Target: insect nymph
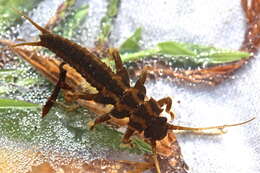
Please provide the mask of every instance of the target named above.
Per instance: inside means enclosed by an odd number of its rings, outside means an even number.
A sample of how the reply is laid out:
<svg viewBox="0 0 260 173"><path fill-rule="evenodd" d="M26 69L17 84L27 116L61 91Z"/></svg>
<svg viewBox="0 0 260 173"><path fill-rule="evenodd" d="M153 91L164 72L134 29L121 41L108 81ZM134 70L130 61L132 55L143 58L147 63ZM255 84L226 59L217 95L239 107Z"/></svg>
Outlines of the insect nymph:
<svg viewBox="0 0 260 173"><path fill-rule="evenodd" d="M21 14L23 16L33 24L37 29L41 31L39 42L22 43L14 45L15 46L29 45L34 46L42 46L47 48L54 53L64 61L60 66L60 78L51 96L43 108L43 117L47 114L55 101L61 88L69 90L71 89L65 84L66 72L63 67L66 62L85 78L88 83L89 83L98 90L98 94L86 94L80 97L89 100L93 100L99 103L113 105L113 108L110 112L99 117L92 123L91 130L97 124L104 122L114 117L120 119L125 118L129 118L126 131L123 138L123 143L131 143L130 137L136 132L143 133L144 137L152 146L155 157L156 155L156 141L163 139L167 134L169 130L200 130L222 128L239 125L249 122L252 120L236 124L211 127L201 128L193 128L173 125L168 123L166 118L161 116L161 114L164 110L162 107L166 105L165 111L174 117L174 112L171 112L172 101L170 97L163 98L159 100L156 100L152 98L147 99L146 94L146 89L144 85L147 75L144 71L133 87L130 84L128 73L126 69L123 65L118 51L114 49L111 54L115 62L116 71L114 72L104 63L97 57L87 49L58 35L56 35L38 25L25 15ZM158 163L155 163L158 172L160 172Z"/></svg>

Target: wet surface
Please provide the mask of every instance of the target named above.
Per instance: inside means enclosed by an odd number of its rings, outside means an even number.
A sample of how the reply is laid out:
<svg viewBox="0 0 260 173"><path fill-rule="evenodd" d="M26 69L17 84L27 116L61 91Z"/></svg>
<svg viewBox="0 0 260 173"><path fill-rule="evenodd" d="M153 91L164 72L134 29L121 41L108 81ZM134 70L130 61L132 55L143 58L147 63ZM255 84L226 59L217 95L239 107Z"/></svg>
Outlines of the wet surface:
<svg viewBox="0 0 260 173"><path fill-rule="evenodd" d="M196 135L189 133L178 133L177 138L181 147L184 158L192 173L214 173L259 172L260 147L259 143L260 139L259 119L260 107L260 83L259 79L260 69L260 63L258 55L229 79L215 87L190 84L175 83L170 80L161 78L147 83L148 96L152 96L159 99L168 95L174 99L173 107L177 115L174 124L194 127L230 124L247 120L255 116L256 120L243 126L227 129L228 133L219 136L201 135ZM236 0L225 1L189 0L182 2L176 1L165 1L134 0L122 2L112 35L111 40L116 47L139 27L143 28L142 47L149 48L159 42L171 40L194 43L238 50L243 40L245 29L245 17L240 2ZM73 132L68 130L64 115L56 112L56 116L52 124L48 124L46 133L39 135L37 141L43 146L51 146L53 157L35 160L35 154L20 154L9 152L6 156L11 163L17 163L17 160L23 160L22 164L18 164L22 170L28 169L28 165L59 160L58 152L65 149L72 156L80 157L83 161L88 159L106 155L107 149L102 149L82 152L79 148L84 148L88 140L81 143L75 142ZM14 123L14 127L25 127L21 129L9 129L14 131L19 130L21 135L38 132L31 129L30 125L41 126L39 114L35 113L26 115L7 113L1 113L1 121L0 126L4 127L3 123L18 117L19 121ZM85 29L83 33L88 32L92 34L82 35L81 41L85 42L87 46L91 45L97 31L99 18L102 14L95 11L103 11L106 3L101 0L90 2L92 10L89 21L84 25ZM47 86L35 88L28 88L23 94L11 93L11 98L17 98L39 103L43 103L49 94ZM55 10L55 6L48 1L44 1L32 14L34 19L41 24L48 19ZM17 143L3 136L1 140L1 147L6 148L22 148L28 144ZM25 31L20 37L27 37L38 33L30 32L31 26L27 23L21 27L21 31ZM74 122L74 127L82 127L87 123L83 121L80 114ZM20 126L15 125L15 123L24 123ZM42 20L42 11L46 15ZM69 158L63 162L70 162ZM56 7L59 3L55 1Z"/></svg>

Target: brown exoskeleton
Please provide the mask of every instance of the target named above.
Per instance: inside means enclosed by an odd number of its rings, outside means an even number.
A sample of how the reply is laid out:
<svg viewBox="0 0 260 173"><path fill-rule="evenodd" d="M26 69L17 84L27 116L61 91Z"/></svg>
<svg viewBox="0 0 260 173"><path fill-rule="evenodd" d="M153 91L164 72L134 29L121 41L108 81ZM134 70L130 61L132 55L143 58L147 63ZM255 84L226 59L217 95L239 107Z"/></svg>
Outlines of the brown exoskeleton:
<svg viewBox="0 0 260 173"><path fill-rule="evenodd" d="M160 172L159 164L158 164L156 152L156 141L162 140L167 134L169 130L193 130L222 129L226 127L242 125L254 119L251 119L241 123L228 125L200 128L196 128L177 126L168 123L166 118L160 115L164 111L162 107L166 105L165 111L173 117L175 113L171 112L172 101L170 97L163 98L159 100L156 100L152 98L146 99L146 89L144 85L147 74L145 70L137 81L134 86L130 86L130 83L128 73L126 69L123 65L118 51L114 49L110 52L115 62L116 73L114 72L104 63L97 57L87 49L58 35L56 35L38 25L28 17L19 12L18 12L33 24L41 33L39 42L22 43L14 45L15 46L29 45L32 46L42 46L47 48L53 52L65 62L60 65L60 76L58 81L52 94L43 108L42 116L44 116L48 113L56 99L61 88L67 90L73 89L66 85L65 81L66 77L66 70L62 67L67 63L79 73L94 87L98 90L98 94L89 94L79 95L78 97L104 104L109 104L113 105L113 109L110 112L99 117L93 122L90 128L93 129L95 125L107 121L112 117L120 119L125 118L129 118L126 131L123 138L123 143L130 143L130 137L136 132L143 133L145 139L151 143L153 151L156 169Z"/></svg>

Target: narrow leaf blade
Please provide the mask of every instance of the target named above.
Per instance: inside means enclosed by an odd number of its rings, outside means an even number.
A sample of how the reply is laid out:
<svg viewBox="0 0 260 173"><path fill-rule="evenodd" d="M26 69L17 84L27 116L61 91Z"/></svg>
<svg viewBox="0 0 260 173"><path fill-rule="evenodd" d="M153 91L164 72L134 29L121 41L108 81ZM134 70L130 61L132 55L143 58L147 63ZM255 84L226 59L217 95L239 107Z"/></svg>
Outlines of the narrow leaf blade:
<svg viewBox="0 0 260 173"><path fill-rule="evenodd" d="M195 56L196 54L189 49L187 47L185 44L171 41L167 41L169 42L162 42L158 44L157 45L160 50L160 53L165 54L171 55L174 56Z"/></svg>
<svg viewBox="0 0 260 173"><path fill-rule="evenodd" d="M111 17L115 17L117 15L118 11L118 6L120 2L120 0L111 0L109 3L108 8L107 15Z"/></svg>
<svg viewBox="0 0 260 173"><path fill-rule="evenodd" d="M214 64L219 63L224 63L236 61L241 59L246 58L250 56L250 53L246 52L232 51L219 51L221 52L216 52L211 54L210 53L208 57L210 60L210 62Z"/></svg>
<svg viewBox="0 0 260 173"><path fill-rule="evenodd" d="M130 36L125 42L124 41L120 47L120 52L121 54L128 53L132 53L136 52L140 50L140 47L138 42L139 42L141 38L142 30L143 29L140 28L136 29L136 30L132 36Z"/></svg>
<svg viewBox="0 0 260 173"><path fill-rule="evenodd" d="M36 104L28 102L17 100L10 99L6 99L2 98L1 100L0 98L0 109L35 109L40 108L40 105L38 104Z"/></svg>

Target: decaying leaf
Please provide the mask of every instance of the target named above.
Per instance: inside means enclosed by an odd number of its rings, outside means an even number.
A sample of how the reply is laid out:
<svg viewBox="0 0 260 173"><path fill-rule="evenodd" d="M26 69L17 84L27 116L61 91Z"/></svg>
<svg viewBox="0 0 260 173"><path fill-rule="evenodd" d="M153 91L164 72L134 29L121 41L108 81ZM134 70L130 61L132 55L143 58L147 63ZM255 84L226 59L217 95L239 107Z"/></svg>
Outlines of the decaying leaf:
<svg viewBox="0 0 260 173"><path fill-rule="evenodd" d="M157 147L158 155L159 153L158 159L160 163L162 173L163 172L182 173L187 173L188 168L189 169L183 158L181 153L181 149L176 138L175 134L172 132L168 132L168 135L163 139L162 140L157 142Z"/></svg>
<svg viewBox="0 0 260 173"><path fill-rule="evenodd" d="M95 160L88 163L83 164L81 167L76 167L73 163L66 165L62 165L59 167L55 169L48 163L47 162L37 166L33 166L32 171L26 172L29 173L72 173L70 172L77 173L87 172L92 173L104 173L102 172L111 173L139 173L145 170L151 166L151 164L143 162L120 161L111 161L103 159L101 160Z"/></svg>
<svg viewBox="0 0 260 173"><path fill-rule="evenodd" d="M174 78L187 81L194 83L201 83L214 86L215 85L220 83L225 79L229 77L234 71L234 69L237 69L241 67L245 62L245 60L240 60L240 61L233 63L216 66L213 67L194 70L182 70L178 69L176 70L166 64L162 62L160 63L156 63L155 65L151 66L147 66L140 64L138 69L134 71L134 75L140 75L144 69L150 72L150 75L157 75Z"/></svg>
<svg viewBox="0 0 260 173"><path fill-rule="evenodd" d="M79 159L75 159L71 158L69 162L65 160L69 159L60 157L59 159L61 162L59 163L53 163L57 165L55 165L47 160L47 161L35 164L35 158L43 158L47 157L40 152L37 152L32 150L28 150L14 151L10 149L0 149L0 156L1 154L0 163L0 172L10 173L16 171L23 169L22 171L26 171L28 173L72 173L70 172L76 173L87 172L96 173L100 173L104 172L109 173L139 173L150 168L152 165L151 163L143 162L130 161L120 160L113 160L113 161L105 159L97 159L87 162ZM20 167L24 161L27 160L27 167ZM12 158L12 154L13 156L15 152L16 159ZM60 163L63 161L63 164Z"/></svg>

